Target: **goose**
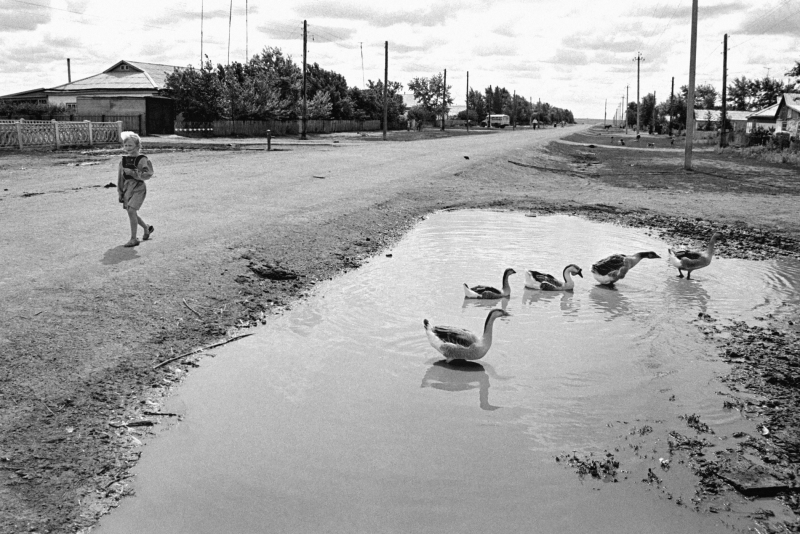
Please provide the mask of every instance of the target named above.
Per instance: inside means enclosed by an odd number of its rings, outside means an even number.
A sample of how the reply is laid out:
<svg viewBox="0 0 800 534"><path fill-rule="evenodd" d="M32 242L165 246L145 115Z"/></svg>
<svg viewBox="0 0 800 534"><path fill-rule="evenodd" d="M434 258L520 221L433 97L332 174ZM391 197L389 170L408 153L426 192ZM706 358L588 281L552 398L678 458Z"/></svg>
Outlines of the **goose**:
<svg viewBox="0 0 800 534"><path fill-rule="evenodd" d="M692 271L708 266L713 258L715 243L724 236L719 232L715 232L712 236L705 251L701 252L687 250L673 251L673 249L668 249L670 264L677 268L679 272L678 277L683 278L682 269L687 271L686 279L689 280Z"/></svg>
<svg viewBox="0 0 800 534"><path fill-rule="evenodd" d="M617 281L625 277L628 271L638 264L641 260L646 258L650 259L661 258L655 252L650 251L646 252L640 252L632 255L616 254L607 257L599 261L593 265L591 271L594 277L600 284L612 286Z"/></svg>
<svg viewBox="0 0 800 534"><path fill-rule="evenodd" d="M484 299L497 299L510 296L510 287L508 281L509 276L517 272L511 268L507 268L504 272L502 282L502 291L490 286L479 285L470 288L466 283L464 284L465 298Z"/></svg>
<svg viewBox="0 0 800 534"><path fill-rule="evenodd" d="M531 289L538 289L550 291L572 291L574 287L574 282L571 276L572 274L583 277L581 268L574 264L570 264L564 268L562 275L564 280L563 283L551 275L531 270L525 271L525 287Z"/></svg>
<svg viewBox="0 0 800 534"><path fill-rule="evenodd" d="M494 309L489 312L485 321L483 336L479 337L475 334L467 330L449 326L432 326L426 318L423 322L427 336L431 345L445 357L447 362L455 360L463 360L472 361L480 359L487 353L492 344L493 332L493 323L497 318L510 315L502 309Z"/></svg>

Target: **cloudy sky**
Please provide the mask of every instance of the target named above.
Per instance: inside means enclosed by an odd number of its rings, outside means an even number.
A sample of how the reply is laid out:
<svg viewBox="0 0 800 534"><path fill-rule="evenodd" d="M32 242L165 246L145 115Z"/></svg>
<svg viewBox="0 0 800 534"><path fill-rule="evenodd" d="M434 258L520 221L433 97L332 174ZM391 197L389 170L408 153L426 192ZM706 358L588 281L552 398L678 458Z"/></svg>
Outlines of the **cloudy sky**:
<svg viewBox="0 0 800 534"><path fill-rule="evenodd" d="M406 84L413 78L447 70L447 79L457 104L464 101L467 71L471 88L499 85L528 98L572 110L575 116L602 118L607 101L608 118L612 118L629 85L629 99L636 100L636 55L642 53L640 95L655 92L659 101L667 100L673 76L676 89L688 83L692 0L444 0L438 1L292 0L0 0L0 95L67 83L66 58L71 58L72 80L95 75L121 59L184 66L201 62L201 9L204 53L216 64L244 60L266 46L275 46L302 62L302 20L308 20L308 61L343 74L352 87L384 77L384 42L389 41L389 79ZM781 77L800 60L800 0L700 0L697 57L697 84L709 83L722 90L723 34L729 34L728 77Z"/></svg>

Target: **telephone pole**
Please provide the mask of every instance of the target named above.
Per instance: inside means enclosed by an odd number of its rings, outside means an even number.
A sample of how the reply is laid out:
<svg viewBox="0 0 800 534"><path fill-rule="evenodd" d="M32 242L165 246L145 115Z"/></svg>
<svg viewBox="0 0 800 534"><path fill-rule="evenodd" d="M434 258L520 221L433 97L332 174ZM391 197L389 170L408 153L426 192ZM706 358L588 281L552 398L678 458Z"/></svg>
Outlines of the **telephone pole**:
<svg viewBox="0 0 800 534"><path fill-rule="evenodd" d="M720 139L720 148L724 148L726 145L726 100L727 66L727 54L728 48L727 43L728 35L724 34L723 59L723 70L722 93L722 110L721 114L722 122L722 133Z"/></svg>
<svg viewBox="0 0 800 534"><path fill-rule="evenodd" d="M657 111L657 103L656 92L654 89L654 103L653 116L652 129L653 133L656 133Z"/></svg>
<svg viewBox="0 0 800 534"><path fill-rule="evenodd" d="M685 151L685 161L684 166L685 170L692 170L692 150L693 134L695 126L694 109L696 60L697 32L698 4L698 0L692 0L691 28L690 53L689 86L688 84L687 102L686 132Z"/></svg>
<svg viewBox="0 0 800 534"><path fill-rule="evenodd" d="M303 100L301 124L301 129L300 140L307 140L307 101L306 94L307 71L306 67L307 63L307 21L304 19L303 28Z"/></svg>
<svg viewBox="0 0 800 534"><path fill-rule="evenodd" d="M625 106L625 130L626 136L628 133L628 101L629 85L626 85Z"/></svg>
<svg viewBox="0 0 800 534"><path fill-rule="evenodd" d="M668 130L670 136L672 136L672 126L674 119L674 77L673 75L671 85L670 108L670 118Z"/></svg>
<svg viewBox="0 0 800 534"><path fill-rule="evenodd" d="M637 122L636 133L639 134L640 132L640 63L645 59L641 56L641 52L637 52L637 56L635 59L637 62Z"/></svg>
<svg viewBox="0 0 800 534"><path fill-rule="evenodd" d="M605 100L604 113L604 124L603 122L604 128L606 124L607 108L607 99Z"/></svg>
<svg viewBox="0 0 800 534"><path fill-rule="evenodd" d="M383 97L384 101L383 118L383 141L387 140L388 124L388 41L385 41L385 65L384 88Z"/></svg>
<svg viewBox="0 0 800 534"><path fill-rule="evenodd" d="M201 40L200 67L202 71L204 65L203 56L203 34L204 12L204 2L205 1L201 0Z"/></svg>
<svg viewBox="0 0 800 534"><path fill-rule="evenodd" d="M513 122L512 129L515 130L516 128L516 102L517 100L516 95L516 91L514 91L512 105L512 110Z"/></svg>
<svg viewBox="0 0 800 534"><path fill-rule="evenodd" d="M445 131L445 125L446 103L446 93L447 95L446 86L446 69L444 69L443 81L442 110L442 118L441 131Z"/></svg>
<svg viewBox="0 0 800 534"><path fill-rule="evenodd" d="M469 125L470 127L469 110L469 73L467 70L466 77L466 118L467 119L466 128L468 134L470 130Z"/></svg>

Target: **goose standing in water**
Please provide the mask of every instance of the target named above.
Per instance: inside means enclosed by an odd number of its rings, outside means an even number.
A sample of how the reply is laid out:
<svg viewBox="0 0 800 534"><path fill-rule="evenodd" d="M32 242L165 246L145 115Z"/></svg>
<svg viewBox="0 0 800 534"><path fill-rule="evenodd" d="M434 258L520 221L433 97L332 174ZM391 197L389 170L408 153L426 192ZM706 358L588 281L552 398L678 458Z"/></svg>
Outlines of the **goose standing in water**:
<svg viewBox="0 0 800 534"><path fill-rule="evenodd" d="M444 356L448 362L455 360L473 361L482 358L488 351L491 346L493 337L493 323L497 318L510 315L502 309L493 309L487 316L482 337L478 336L472 332L457 327L443 326L432 326L426 318L423 322L430 344Z"/></svg>
<svg viewBox="0 0 800 534"><path fill-rule="evenodd" d="M650 251L646 252L641 252L631 255L619 254L615 254L601 260L593 265L591 271L595 279L601 284L611 286L617 281L625 277L628 271L638 264L641 260L646 258L650 259L661 258L655 252Z"/></svg>
<svg viewBox="0 0 800 534"><path fill-rule="evenodd" d="M510 296L510 287L508 281L509 276L517 272L511 268L507 268L504 272L502 282L502 291L490 286L479 285L470 288L466 283L464 284L465 298L484 299L497 299Z"/></svg>
<svg viewBox="0 0 800 534"><path fill-rule="evenodd" d="M678 277L683 278L683 274L682 269L687 271L686 279L689 280L692 271L708 266L713 258L715 243L724 236L719 232L715 232L712 236L706 250L702 252L687 250L681 250L676 252L671 249L668 249L670 264L677 268L679 272Z"/></svg>
<svg viewBox="0 0 800 534"><path fill-rule="evenodd" d="M564 282L558 280L550 274L541 273L537 271L529 270L525 272L525 287L531 289L538 289L550 291L572 291L574 287L574 281L570 275L576 275L582 277L582 270L576 264L570 264L564 268L562 275Z"/></svg>

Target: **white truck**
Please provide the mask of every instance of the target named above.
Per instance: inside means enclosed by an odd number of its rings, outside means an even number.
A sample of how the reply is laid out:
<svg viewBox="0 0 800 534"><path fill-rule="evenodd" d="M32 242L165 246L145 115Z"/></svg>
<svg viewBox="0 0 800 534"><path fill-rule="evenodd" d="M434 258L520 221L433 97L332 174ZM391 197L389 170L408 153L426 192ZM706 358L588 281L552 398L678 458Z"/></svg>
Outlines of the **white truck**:
<svg viewBox="0 0 800 534"><path fill-rule="evenodd" d="M504 128L510 124L510 116L503 114L491 114L487 117L492 127L500 128ZM487 120L481 121L481 126L487 126Z"/></svg>

